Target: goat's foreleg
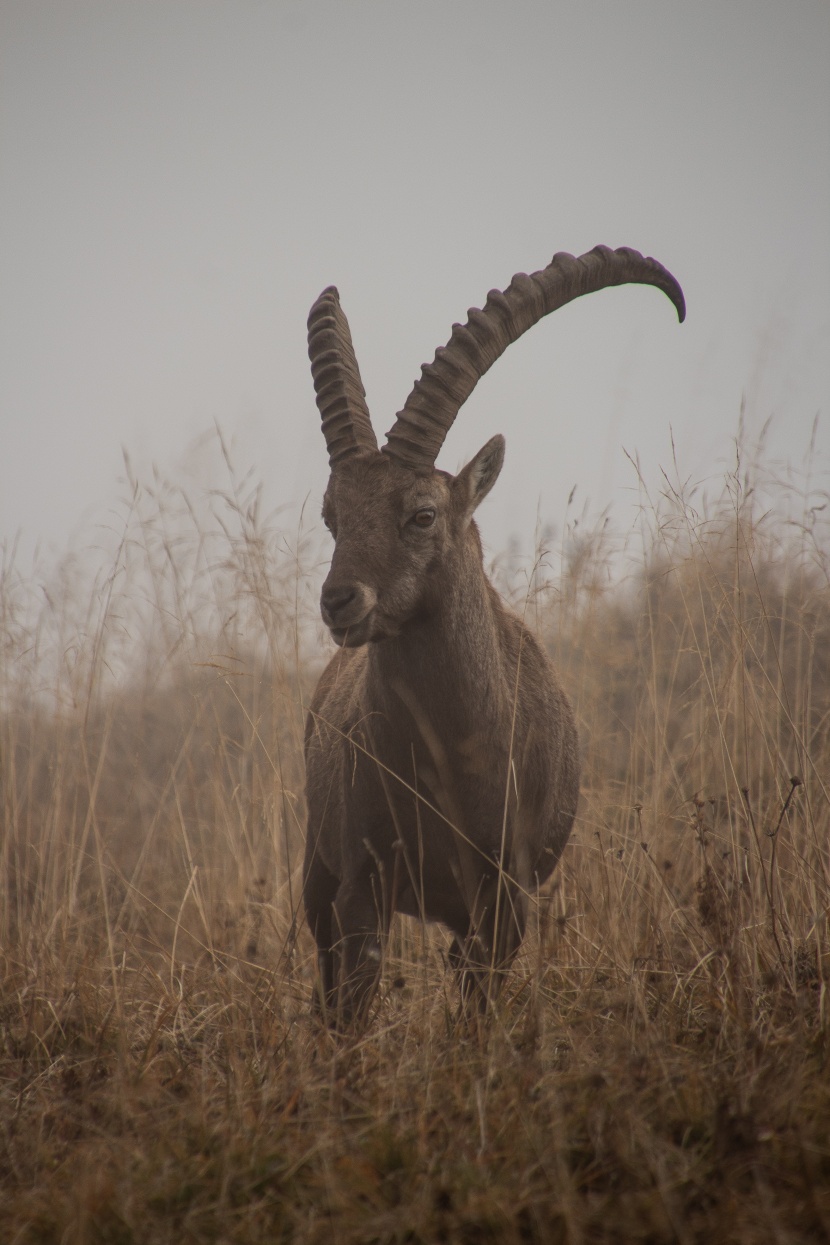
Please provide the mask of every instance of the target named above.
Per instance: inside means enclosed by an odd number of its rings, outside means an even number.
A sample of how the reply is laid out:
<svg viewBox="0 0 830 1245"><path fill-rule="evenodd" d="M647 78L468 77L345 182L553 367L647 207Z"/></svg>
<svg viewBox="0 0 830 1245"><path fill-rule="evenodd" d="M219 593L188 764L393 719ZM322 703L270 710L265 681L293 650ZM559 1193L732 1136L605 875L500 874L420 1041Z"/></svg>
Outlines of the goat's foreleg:
<svg viewBox="0 0 830 1245"><path fill-rule="evenodd" d="M304 882L304 900L307 922L317 945L318 978L315 984L312 1004L313 1010L327 1020L336 1007L336 969L333 930L333 904L338 885L337 880L322 863L317 854L310 852L306 862Z"/></svg>
<svg viewBox="0 0 830 1245"><path fill-rule="evenodd" d="M334 905L335 947L337 955L336 1024L347 1025L363 1022L376 992L380 977L383 934L386 926L374 876L342 881L338 890Z"/></svg>
<svg viewBox="0 0 830 1245"><path fill-rule="evenodd" d="M506 973L522 941L526 926L527 904L520 887L505 874L484 881L480 889L466 934L457 933L450 948L449 958L458 978L464 1010L471 1008L483 1012L496 1000Z"/></svg>

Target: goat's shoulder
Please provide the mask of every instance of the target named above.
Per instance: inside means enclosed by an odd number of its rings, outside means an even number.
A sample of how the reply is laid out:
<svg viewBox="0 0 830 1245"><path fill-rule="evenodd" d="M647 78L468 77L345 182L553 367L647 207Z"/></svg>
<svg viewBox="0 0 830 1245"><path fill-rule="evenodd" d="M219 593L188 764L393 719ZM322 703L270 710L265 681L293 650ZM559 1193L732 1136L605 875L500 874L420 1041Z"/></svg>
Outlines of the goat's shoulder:
<svg viewBox="0 0 830 1245"><path fill-rule="evenodd" d="M504 605L497 616L502 647L507 659L508 675L512 685L519 687L520 709L531 719L541 712L552 711L558 716L563 702L567 700L554 665L537 634L512 610Z"/></svg>
<svg viewBox="0 0 830 1245"><path fill-rule="evenodd" d="M497 596L498 608L493 610L500 636L502 648L512 664L520 661L523 666L527 665L530 673L539 673L544 678L548 676L556 680L552 664L536 634L516 612L505 604L501 598Z"/></svg>

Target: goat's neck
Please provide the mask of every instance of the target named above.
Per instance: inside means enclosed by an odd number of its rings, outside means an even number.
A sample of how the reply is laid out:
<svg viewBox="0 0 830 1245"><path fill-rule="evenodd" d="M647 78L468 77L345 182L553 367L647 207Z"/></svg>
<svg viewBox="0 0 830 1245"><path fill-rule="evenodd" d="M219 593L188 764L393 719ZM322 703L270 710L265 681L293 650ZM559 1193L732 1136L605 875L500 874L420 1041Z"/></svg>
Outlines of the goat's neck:
<svg viewBox="0 0 830 1245"><path fill-rule="evenodd" d="M473 547L454 563L448 563L430 612L407 625L400 636L370 647L370 666L379 686L412 694L422 709L434 722L445 722L455 730L472 726L481 729L499 710L505 694L505 673L498 621L499 601L483 570L480 553Z"/></svg>

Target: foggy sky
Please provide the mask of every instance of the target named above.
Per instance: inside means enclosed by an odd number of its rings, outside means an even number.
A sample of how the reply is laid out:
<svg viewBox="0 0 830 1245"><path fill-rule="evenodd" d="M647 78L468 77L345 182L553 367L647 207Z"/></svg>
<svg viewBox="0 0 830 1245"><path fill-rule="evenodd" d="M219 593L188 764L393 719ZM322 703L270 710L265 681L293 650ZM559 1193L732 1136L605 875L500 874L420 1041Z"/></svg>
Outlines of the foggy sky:
<svg viewBox="0 0 830 1245"><path fill-rule="evenodd" d="M598 512L609 504L624 525L636 502L636 478L624 450L637 456L656 489L673 453L692 480L716 479L731 464L741 402L752 433L771 416L770 454L801 460L819 413L818 472L830 465L830 8L825 2L751 0L603 3L346 0L167 0L163 3L3 0L0 11L0 541L58 550L106 518L121 491L123 445L142 470L153 461L170 471L206 470L189 447L218 421L242 469L253 464L289 523L307 497L314 523L328 468L306 356L305 316L324 285L340 287L378 435L389 429L423 363L490 288L545 265L557 249L580 253L599 243L634 246L667 265L684 286L689 316L683 327L657 290L628 287L594 294L544 320L501 359L462 410L438 463L454 471L497 431L507 435L507 465L480 516L489 546L502 549L510 533L531 544L537 518L561 526L569 493Z"/></svg>

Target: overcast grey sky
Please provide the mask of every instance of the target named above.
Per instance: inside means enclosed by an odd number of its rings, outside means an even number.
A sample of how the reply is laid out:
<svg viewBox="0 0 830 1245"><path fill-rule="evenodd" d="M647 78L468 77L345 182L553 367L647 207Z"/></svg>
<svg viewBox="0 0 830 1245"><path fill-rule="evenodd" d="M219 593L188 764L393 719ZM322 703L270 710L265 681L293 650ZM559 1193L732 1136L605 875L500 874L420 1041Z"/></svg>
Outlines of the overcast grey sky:
<svg viewBox="0 0 830 1245"><path fill-rule="evenodd" d="M241 466L253 463L267 484L269 503L294 513L309 494L315 521L328 467L306 357L305 322L310 304L325 284L337 283L350 323L377 431L385 433L423 363L489 289L548 262L554 251L629 244L658 258L675 273L687 293L688 321L680 328L669 303L654 290L628 287L583 299L541 323L506 354L463 408L438 464L454 471L497 430L508 437L505 473L480 514L490 547L501 548L511 532L530 544L537 515L560 526L569 490L627 521L635 479L622 448L638 454L653 484L671 457L670 427L685 473L714 479L729 461L743 394L751 429L773 416L772 453L801 458L818 412L820 465L830 462L830 9L825 0L655 0L487 3L480 0L226 0L88 0L1 0L0 5L0 432L0 538L59 549L103 517L119 494L122 444L138 462L181 472L193 439L219 421Z"/></svg>

